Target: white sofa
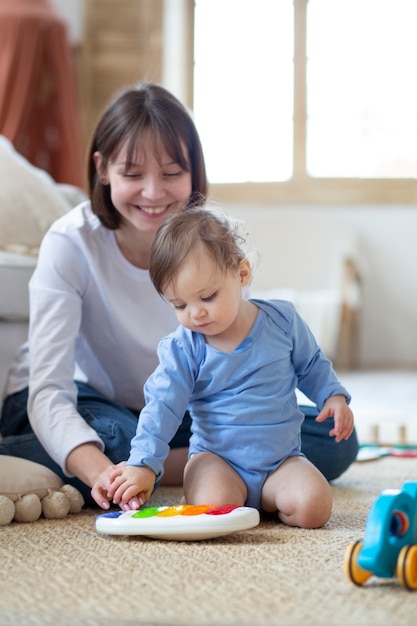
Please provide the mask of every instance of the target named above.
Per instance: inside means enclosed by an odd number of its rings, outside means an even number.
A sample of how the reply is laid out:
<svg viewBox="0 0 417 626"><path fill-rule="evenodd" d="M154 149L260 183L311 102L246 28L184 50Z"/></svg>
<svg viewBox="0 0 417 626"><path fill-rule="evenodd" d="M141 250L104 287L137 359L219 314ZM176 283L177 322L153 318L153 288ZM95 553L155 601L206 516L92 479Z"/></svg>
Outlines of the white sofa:
<svg viewBox="0 0 417 626"><path fill-rule="evenodd" d="M28 324L28 283L35 267L37 251L44 233L51 223L86 197L83 191L70 185L58 184L45 172L33 166L19 154L5 137L0 135L0 403L2 397L9 367L20 344L24 342L27 336Z"/></svg>
<svg viewBox="0 0 417 626"><path fill-rule="evenodd" d="M1 295L0 304L0 387L3 392L9 368L18 348L27 339L28 321L28 283L35 266L36 258L31 255L25 255L8 252L0 251L0 291Z"/></svg>

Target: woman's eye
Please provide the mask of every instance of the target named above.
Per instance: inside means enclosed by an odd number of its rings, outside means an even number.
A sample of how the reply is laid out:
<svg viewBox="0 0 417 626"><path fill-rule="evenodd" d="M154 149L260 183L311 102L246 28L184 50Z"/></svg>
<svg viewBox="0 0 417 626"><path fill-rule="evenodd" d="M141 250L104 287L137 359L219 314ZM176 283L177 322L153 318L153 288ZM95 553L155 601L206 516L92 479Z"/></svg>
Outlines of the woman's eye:
<svg viewBox="0 0 417 626"><path fill-rule="evenodd" d="M182 173L182 171L177 171L173 172L165 172L164 175L166 177L177 177L181 175Z"/></svg>
<svg viewBox="0 0 417 626"><path fill-rule="evenodd" d="M185 305L183 304L179 305L175 305L175 303L173 306L175 310L183 310L185 309Z"/></svg>

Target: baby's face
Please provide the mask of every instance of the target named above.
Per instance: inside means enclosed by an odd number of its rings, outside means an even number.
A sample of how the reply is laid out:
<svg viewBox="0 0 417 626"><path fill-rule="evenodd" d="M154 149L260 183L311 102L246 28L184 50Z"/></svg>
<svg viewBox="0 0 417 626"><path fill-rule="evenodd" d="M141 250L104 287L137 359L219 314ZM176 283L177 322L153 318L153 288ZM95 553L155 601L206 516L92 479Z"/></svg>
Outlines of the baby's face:
<svg viewBox="0 0 417 626"><path fill-rule="evenodd" d="M242 287L246 285L246 272L241 269L246 266L245 260L237 269L224 271L219 266L201 243L192 251L181 265L173 282L165 288L164 295L173 306L180 324L193 331L203 333L210 344L210 337L218 337L229 332L238 321L240 311L243 300L242 295Z"/></svg>

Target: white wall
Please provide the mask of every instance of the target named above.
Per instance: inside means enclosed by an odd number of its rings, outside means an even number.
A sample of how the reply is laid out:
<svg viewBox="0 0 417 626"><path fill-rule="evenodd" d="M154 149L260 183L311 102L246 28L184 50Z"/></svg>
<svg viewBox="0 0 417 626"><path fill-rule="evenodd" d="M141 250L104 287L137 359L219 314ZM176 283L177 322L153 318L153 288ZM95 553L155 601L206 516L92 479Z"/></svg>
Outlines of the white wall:
<svg viewBox="0 0 417 626"><path fill-rule="evenodd" d="M417 368L417 207L375 206L338 208L296 207L268 207L266 211L299 216L301 228L304 216L317 216L340 220L342 229L344 223L357 231L359 242L359 261L363 278L363 304L360 357L360 366L364 368L379 368L390 367ZM253 217L261 207L230 205L224 207L234 215L244 220L248 213ZM257 240L256 245L262 256L262 242ZM267 229L267 218L263 217ZM265 207L261 214L265 217Z"/></svg>

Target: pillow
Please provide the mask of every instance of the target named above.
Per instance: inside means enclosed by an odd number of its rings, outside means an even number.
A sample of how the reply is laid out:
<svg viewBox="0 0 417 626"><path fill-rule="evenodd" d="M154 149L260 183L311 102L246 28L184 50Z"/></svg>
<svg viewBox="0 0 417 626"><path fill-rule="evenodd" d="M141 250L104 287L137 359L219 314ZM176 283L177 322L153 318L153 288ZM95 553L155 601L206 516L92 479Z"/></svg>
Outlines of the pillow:
<svg viewBox="0 0 417 626"><path fill-rule="evenodd" d="M59 490L64 484L62 480L53 472L48 468L44 466L26 459L3 455L0 455L0 495L6 496L15 503L22 496L29 494L36 494L41 499L47 495L49 490Z"/></svg>
<svg viewBox="0 0 417 626"><path fill-rule="evenodd" d="M0 134L0 249L27 254L36 254L43 236L51 223L86 198L85 193L74 186L57 184L48 173L34 166L16 151L12 143L5 137Z"/></svg>

